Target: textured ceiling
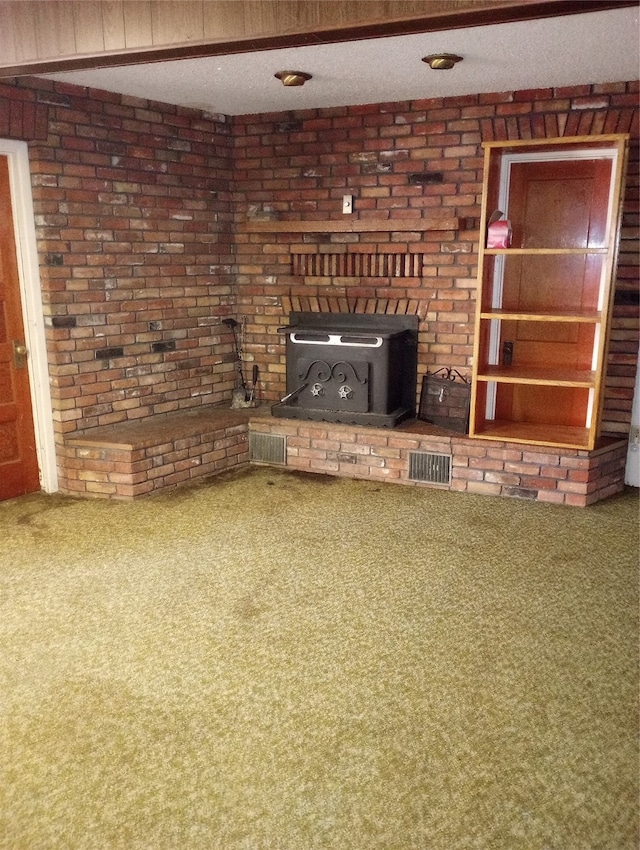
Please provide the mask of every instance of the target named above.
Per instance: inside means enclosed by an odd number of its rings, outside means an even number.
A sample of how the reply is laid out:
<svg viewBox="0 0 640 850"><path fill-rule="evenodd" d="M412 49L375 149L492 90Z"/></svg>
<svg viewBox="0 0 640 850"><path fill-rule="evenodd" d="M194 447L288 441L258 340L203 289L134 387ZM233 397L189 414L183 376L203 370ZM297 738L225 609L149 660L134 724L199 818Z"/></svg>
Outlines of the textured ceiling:
<svg viewBox="0 0 640 850"><path fill-rule="evenodd" d="M119 67L55 73L43 76L80 85L230 115L269 112L462 95L481 92L537 88L638 79L640 67L638 7L623 7L616 9L528 21L412 35L309 46ZM462 55L465 60L450 71L432 71L420 58L437 51ZM285 87L272 75L282 69L303 70L314 76L304 87Z"/></svg>

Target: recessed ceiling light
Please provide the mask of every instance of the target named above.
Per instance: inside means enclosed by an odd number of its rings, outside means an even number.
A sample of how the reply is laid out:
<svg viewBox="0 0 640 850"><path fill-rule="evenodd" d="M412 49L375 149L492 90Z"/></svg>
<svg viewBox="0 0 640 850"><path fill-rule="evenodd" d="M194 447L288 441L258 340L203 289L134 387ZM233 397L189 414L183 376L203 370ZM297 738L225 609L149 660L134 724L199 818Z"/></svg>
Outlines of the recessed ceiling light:
<svg viewBox="0 0 640 850"><path fill-rule="evenodd" d="M453 68L455 64L463 60L463 57L452 54L444 53L439 54L433 54L422 58L422 61L428 64L431 69L438 70L447 70Z"/></svg>
<svg viewBox="0 0 640 850"><path fill-rule="evenodd" d="M283 85L288 86L302 86L308 80L312 79L312 75L305 72L297 71L285 70L276 73L274 76L282 81Z"/></svg>

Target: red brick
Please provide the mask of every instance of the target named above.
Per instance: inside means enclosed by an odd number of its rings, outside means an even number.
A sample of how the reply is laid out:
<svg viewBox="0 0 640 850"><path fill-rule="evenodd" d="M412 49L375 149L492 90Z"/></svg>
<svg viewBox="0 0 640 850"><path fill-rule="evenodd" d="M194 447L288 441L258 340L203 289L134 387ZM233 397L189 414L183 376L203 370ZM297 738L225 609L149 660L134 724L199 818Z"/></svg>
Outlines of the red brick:
<svg viewBox="0 0 640 850"><path fill-rule="evenodd" d="M519 476L500 472L487 471L484 476L484 480L490 483L500 484L506 486L518 486L521 482Z"/></svg>
<svg viewBox="0 0 640 850"><path fill-rule="evenodd" d="M572 506L579 507L585 507L592 502L586 495L581 495L570 493L565 496L565 504Z"/></svg>
<svg viewBox="0 0 640 850"><path fill-rule="evenodd" d="M555 504L563 504L565 501L565 495L557 490L549 490L541 489L537 495L537 501Z"/></svg>

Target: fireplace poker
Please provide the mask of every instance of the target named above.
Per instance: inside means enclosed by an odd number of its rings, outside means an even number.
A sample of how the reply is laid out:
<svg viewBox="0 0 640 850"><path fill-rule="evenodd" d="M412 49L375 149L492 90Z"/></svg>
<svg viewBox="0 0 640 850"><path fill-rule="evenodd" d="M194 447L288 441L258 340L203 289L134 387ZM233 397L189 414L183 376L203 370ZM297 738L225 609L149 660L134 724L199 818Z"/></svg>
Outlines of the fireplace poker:
<svg viewBox="0 0 640 850"><path fill-rule="evenodd" d="M247 395L247 388L242 369L242 362L239 345L236 329L239 324L234 318L230 317L222 319L222 323L228 326L232 330L234 345L234 351L236 358L238 375L240 382L240 386L244 392L246 401Z"/></svg>
<svg viewBox="0 0 640 850"><path fill-rule="evenodd" d="M254 364L252 372L252 385L251 390L249 394L249 402L253 403L255 398L255 393L257 381L258 380L259 368L257 364Z"/></svg>

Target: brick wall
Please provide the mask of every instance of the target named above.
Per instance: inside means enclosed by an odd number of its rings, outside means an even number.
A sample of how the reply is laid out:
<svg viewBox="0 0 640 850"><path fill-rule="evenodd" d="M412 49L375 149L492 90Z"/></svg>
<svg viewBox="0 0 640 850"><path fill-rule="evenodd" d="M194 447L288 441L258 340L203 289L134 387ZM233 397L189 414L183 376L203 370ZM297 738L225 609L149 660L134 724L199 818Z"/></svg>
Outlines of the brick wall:
<svg viewBox="0 0 640 850"><path fill-rule="evenodd" d="M317 309L333 302L353 309L415 312L420 315L419 372L448 365L469 373L471 365L483 140L630 131L632 141L607 384L605 429L614 436L628 431L638 344L638 83L609 84L228 118L48 81L25 78L0 84L0 136L28 140L29 146L57 444L77 431L229 399L236 380L232 337L221 319L230 315L246 318L243 339L247 370L260 366L260 400L273 402L284 394L284 343L276 331L292 307ZM247 224L259 217L342 220L342 195L353 194L357 219L460 218L460 228L377 233L273 234L254 232ZM355 276L356 262L337 261L344 255L411 257L404 275ZM292 273L292 253L326 253L340 273Z"/></svg>
<svg viewBox="0 0 640 850"><path fill-rule="evenodd" d="M349 309L408 310L421 316L419 339L419 375L446 365L470 374L472 362L478 232L482 187L483 141L629 132L632 140L605 405L605 432L615 435L628 431L638 348L638 136L637 83L616 83L336 108L234 118L238 311L247 317L245 351L261 367L263 399L276 400L284 394L284 350L276 331L290 309L317 309L337 301ZM460 229L400 232L309 234L252 232L250 220L267 218L316 220L341 219L342 195L353 194L355 215L359 219L391 219L403 221L443 214L461 219ZM419 273L414 277L386 276L366 277L329 272L320 276L315 268L293 265L291 255L308 253L332 255L365 253L419 255ZM355 267L335 260L333 268Z"/></svg>
<svg viewBox="0 0 640 850"><path fill-rule="evenodd" d="M55 423L59 442L74 431L227 399L234 384L234 360L229 329L219 321L233 311L232 244L230 201L231 147L230 128L224 117L204 118L200 112L39 80L22 80L14 86L0 86L0 103L11 103L12 113L37 114L39 122L15 121L13 136L28 138Z"/></svg>

